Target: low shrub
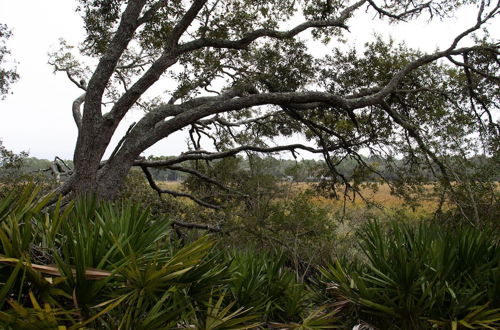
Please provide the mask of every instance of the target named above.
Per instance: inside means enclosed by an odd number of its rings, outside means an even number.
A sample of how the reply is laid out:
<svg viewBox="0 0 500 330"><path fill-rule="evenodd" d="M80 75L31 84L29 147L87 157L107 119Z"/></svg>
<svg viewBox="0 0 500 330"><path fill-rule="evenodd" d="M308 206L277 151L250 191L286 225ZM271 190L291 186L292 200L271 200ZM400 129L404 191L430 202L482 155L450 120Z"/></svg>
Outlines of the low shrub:
<svg viewBox="0 0 500 330"><path fill-rule="evenodd" d="M170 224L167 218L150 215L149 211L130 203L114 204L107 202L100 202L91 197L83 197L62 207L59 201L51 211L43 211L50 197L39 201L39 189L26 187L21 191L14 191L0 201L0 280L3 284L0 290L0 323L7 329L38 329L41 325L78 327L140 329L160 325L168 328L183 324L194 324L200 319L206 320L215 309L207 305L217 302L224 284L230 279L227 263L222 259L211 256L215 240L207 236L182 246L170 238ZM250 324L250 319L246 318L247 309L240 309L237 313L233 309L225 317L227 322L231 321L232 326ZM235 302L225 301L224 307L233 306Z"/></svg>
<svg viewBox="0 0 500 330"><path fill-rule="evenodd" d="M309 196L301 195L274 203L264 223L256 229L293 248L282 246L280 250L264 244L265 237L251 245L234 244L229 234L216 236L196 235L177 241L171 232L170 219L163 213L157 213L126 200L113 203L100 201L91 196L82 196L64 205L61 200L49 208L50 195L40 199L42 188L27 184L0 199L0 324L6 329L49 329L53 328L126 329L175 328L218 329L280 328L293 329L350 329L353 325L372 324L380 329L481 328L496 329L500 327L500 246L495 237L472 227L447 227L437 223L392 221L369 221L349 237L358 242L357 253L343 256L332 250L331 256L337 259L321 267L306 265L312 270L306 278L296 265L301 251L327 253L316 240L327 240L333 236L327 213L309 203ZM315 228L315 232L308 232L309 225ZM335 240L326 243L335 246Z"/></svg>
<svg viewBox="0 0 500 330"><path fill-rule="evenodd" d="M152 215L148 210L130 202L111 203L99 201L91 196L83 196L63 206L61 200L50 208L46 208L51 197L40 200L40 188L27 186L22 189L13 191L0 201L0 324L6 329L147 329L154 328L175 329L188 328L221 330L226 329L245 329L271 326L271 322L293 322L298 327L323 328L338 321L324 308L314 309L310 302L308 289L285 264L287 259L282 255L261 254L254 251L225 253L214 247L218 244L216 238L205 235L193 241L177 242L170 233L170 222L166 216Z"/></svg>
<svg viewBox="0 0 500 330"><path fill-rule="evenodd" d="M236 250L227 255L231 262L230 267L232 278L229 284L229 289L233 296L238 306L252 306L254 310L262 315L262 319L266 321L282 322L291 321L299 321L306 311L308 306L310 293L305 285L297 280L294 272L285 266L287 260L283 254L279 253L274 255L265 253L259 253L253 250L241 251Z"/></svg>
<svg viewBox="0 0 500 330"><path fill-rule="evenodd" d="M444 227L426 223L415 225L392 222L386 228L378 222L370 222L360 232L357 237L360 246L365 258L351 263L336 262L322 269L323 280L327 282L335 294L343 296L356 305L360 317L370 321L382 329L427 329L433 327L482 329L486 328L497 329L500 325L500 246L485 232L469 227L461 227L446 231Z"/></svg>

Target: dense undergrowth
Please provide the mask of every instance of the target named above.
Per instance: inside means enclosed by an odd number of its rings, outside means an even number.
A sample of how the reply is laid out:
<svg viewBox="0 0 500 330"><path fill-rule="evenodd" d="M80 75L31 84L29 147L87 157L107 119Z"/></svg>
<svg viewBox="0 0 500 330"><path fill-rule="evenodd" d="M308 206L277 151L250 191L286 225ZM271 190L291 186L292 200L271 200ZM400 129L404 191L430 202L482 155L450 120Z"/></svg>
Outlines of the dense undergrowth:
<svg viewBox="0 0 500 330"><path fill-rule="evenodd" d="M4 195L0 201L0 323L6 329L189 329L330 329L371 329L498 329L500 325L500 248L495 233L462 225L453 227L424 221L410 222L399 219L366 220L348 240L353 249L340 249L327 256L326 247L347 243L338 234L335 224L325 223L325 212L312 208L305 196L273 204L268 227L258 226L257 217L248 219L248 230L205 235L200 232L179 236L171 226L171 220L162 212L154 212L128 199L113 203L98 201L91 197L82 197L64 205L60 202L47 208L48 198L40 200L39 187L29 185ZM275 245L264 243L273 232L276 237L289 237L278 250ZM253 245L248 238L250 227L257 231ZM320 250L321 258L312 258Z"/></svg>

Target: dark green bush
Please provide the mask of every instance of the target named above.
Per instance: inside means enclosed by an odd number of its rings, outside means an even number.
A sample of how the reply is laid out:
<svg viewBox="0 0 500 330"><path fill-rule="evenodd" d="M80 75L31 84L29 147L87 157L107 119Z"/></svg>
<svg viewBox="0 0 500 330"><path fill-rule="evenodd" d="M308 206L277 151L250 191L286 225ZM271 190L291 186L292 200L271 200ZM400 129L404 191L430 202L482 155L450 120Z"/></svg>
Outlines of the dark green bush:
<svg viewBox="0 0 500 330"><path fill-rule="evenodd" d="M140 329L160 325L167 328L180 323L193 324L212 317L211 312L221 315L219 311L209 307L209 303L218 301L222 287L230 278L225 260L210 256L215 240L207 236L181 247L169 237L170 223L166 217L152 217L147 209L142 209L130 203L119 203L99 202L90 197L83 197L62 207L60 203L56 204L51 212L43 211L49 199L39 200L39 190L29 186L20 191L14 191L0 201L0 281L3 285L0 289L0 324L13 329L27 328L38 329L44 324L48 326L65 325L75 327ZM248 309L240 309L237 314L228 313L219 328L230 321L233 326L242 326L251 321L246 315ZM235 304L229 300L223 307Z"/></svg>
<svg viewBox="0 0 500 330"><path fill-rule="evenodd" d="M276 328L305 329L347 328L364 320L382 329L475 328L497 329L500 325L500 246L491 234L471 227L448 227L441 224L390 222L384 225L372 220L359 230L355 239L364 255L350 255L320 269L320 275L310 271L306 283L297 265L299 256L325 252L318 240L327 240L331 247L335 245L326 211L314 208L306 194L271 204L264 222L255 227L257 239L251 245L235 244L238 235L198 236L179 242L171 232L170 219L162 212L153 214L136 203L124 200L115 203L99 201L92 197L79 197L63 206L61 201L47 209L50 196L40 199L42 188L28 185L0 198L0 323L6 329L47 329L65 326L70 328L111 329L181 328L214 329ZM285 244L278 253L269 242L270 237Z"/></svg>
<svg viewBox="0 0 500 330"><path fill-rule="evenodd" d="M124 202L137 204L144 208L149 208L150 212L155 215L163 215L167 214L172 217L177 214L182 207L181 203L173 197L166 195L159 196L157 192L152 189L148 183L143 173L137 169L132 169L127 176L125 183L117 199Z"/></svg>
<svg viewBox="0 0 500 330"><path fill-rule="evenodd" d="M433 325L454 328L458 327L479 329L485 327L495 328L500 326L500 247L490 235L471 227L462 227L447 231L445 227L424 223L415 225L393 222L385 230L379 222L370 222L359 234L357 238L366 259L348 265L338 262L322 269L324 279L330 282L332 288L358 306L360 315L384 329L427 329Z"/></svg>
<svg viewBox="0 0 500 330"><path fill-rule="evenodd" d="M298 281L294 272L285 266L286 260L285 256L280 253L275 255L248 250L246 251L234 251L227 256L231 259L230 271L231 269L232 278L229 284L229 288L238 306L252 306L254 311L262 315L262 319L269 321L299 321L304 314L308 306L309 299L309 293L305 285Z"/></svg>
<svg viewBox="0 0 500 330"><path fill-rule="evenodd" d="M286 260L283 256L263 255L254 252L225 254L214 249L216 242L215 237L204 236L194 241L179 243L172 238L169 219L164 216L152 216L149 210L130 202L111 203L99 201L92 197L81 197L63 206L61 201L44 211L50 198L39 199L40 188L27 186L21 190L15 190L0 200L0 313L0 325L7 329L51 329L59 327L101 329L147 329L154 328L241 329L254 328L268 321L286 322L291 321L323 327L336 320L322 309L311 310L308 290L285 265Z"/></svg>

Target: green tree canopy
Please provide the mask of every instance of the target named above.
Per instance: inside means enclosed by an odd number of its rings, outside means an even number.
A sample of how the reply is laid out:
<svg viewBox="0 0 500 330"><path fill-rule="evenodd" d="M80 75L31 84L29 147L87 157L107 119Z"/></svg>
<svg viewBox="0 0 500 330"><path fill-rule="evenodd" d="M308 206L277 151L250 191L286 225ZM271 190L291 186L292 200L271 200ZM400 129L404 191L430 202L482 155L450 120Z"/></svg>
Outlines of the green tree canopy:
<svg viewBox="0 0 500 330"><path fill-rule="evenodd" d="M378 173L377 168L364 161L363 154L387 159L407 159L411 168L429 170L451 191L456 178L448 161L452 157L468 158L478 154L493 157L498 154L499 126L495 112L498 108L499 43L487 33L487 23L497 18L500 8L498 3L487 1L432 0L385 1L365 0L356 1L318 0L284 1L227 0L157 1L156 0L79 1L78 10L84 21L86 38L77 49L62 42L60 50L51 54L50 61L56 71L62 71L84 92L71 106L79 132L74 158L75 170L73 177L59 191L63 193L93 190L106 197L115 196L131 166L140 166L150 178L149 168L161 166L211 180L187 165L190 160L210 161L243 153L310 152L324 156L334 182L345 184L348 191L358 191L352 177L346 177L336 168L345 159L355 160L359 165L353 173L355 182ZM462 5L476 12L476 20L464 23L463 31L430 54L390 40L387 36L377 36L360 51L342 44L354 38L348 30L353 18L362 14L374 20L387 20L394 23L419 19L449 19ZM149 160L140 158L142 151L180 130L188 130L190 139L185 153L171 159ZM119 122L134 108L143 108L144 116L132 126L116 146L109 146ZM289 144L275 142L301 134L305 143ZM323 42L329 50L326 56L318 56L314 43ZM150 87L160 84L166 93L152 95ZM102 156L108 147L114 148L111 158L104 161Z"/></svg>
<svg viewBox="0 0 500 330"><path fill-rule="evenodd" d="M4 67L11 53L10 52L6 45L6 41L12 36L12 34L7 25L0 23L0 98L4 99L7 94L9 93L12 82L13 84L19 77L15 67Z"/></svg>

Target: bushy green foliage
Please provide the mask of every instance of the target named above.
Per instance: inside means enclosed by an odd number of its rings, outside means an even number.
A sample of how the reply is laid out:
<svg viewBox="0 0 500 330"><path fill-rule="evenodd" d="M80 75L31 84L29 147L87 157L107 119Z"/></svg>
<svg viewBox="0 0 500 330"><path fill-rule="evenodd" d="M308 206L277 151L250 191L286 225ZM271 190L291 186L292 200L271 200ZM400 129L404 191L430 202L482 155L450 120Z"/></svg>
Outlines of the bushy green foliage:
<svg viewBox="0 0 500 330"><path fill-rule="evenodd" d="M500 285L500 247L493 237L476 229L463 227L447 230L437 225L423 223L416 226L395 222L390 224L386 231L379 222L370 222L358 235L359 244L364 254L364 258L353 263L337 262L322 269L322 274L335 293L343 295L358 307L361 316L373 321L376 325L385 329L429 329L432 324L452 328L497 328L500 324Z"/></svg>
<svg viewBox="0 0 500 330"><path fill-rule="evenodd" d="M51 195L40 200L40 188L29 186L13 191L0 201L0 322L6 329L35 329L63 327L99 329L103 328L142 329L158 328L237 329L253 328L267 322L291 322L318 324L333 321L323 309L315 311L311 309L309 289L286 264L289 260L283 255L264 255L254 251L222 253L213 248L217 244L214 237L204 236L194 241L181 243L172 238L169 219L164 216L152 216L149 210L130 202L113 203L100 201L91 196L81 197L67 203L60 201L46 210Z"/></svg>
<svg viewBox="0 0 500 330"><path fill-rule="evenodd" d="M4 146L3 145L2 141L0 139L0 167L4 170L13 169L17 169L21 167L24 158L27 157L27 153L23 152L19 154L15 154L15 153L9 150Z"/></svg>
<svg viewBox="0 0 500 330"><path fill-rule="evenodd" d="M3 285L0 291L1 310L0 320L15 329L23 326L31 312L23 310L17 306L33 306L36 311L35 301L42 305L47 304L46 312L53 317L63 311L62 324L78 327L87 326L94 328L114 328L141 329L154 324L169 327L180 322L191 324L199 318L207 318L207 303L228 278L226 262L209 256L215 241L207 236L181 247L169 237L169 221L164 217L151 217L148 211L131 204L113 204L101 202L89 197L77 200L63 206L59 202L49 213L41 211L49 199L38 201L38 190L28 187L21 191L14 191L1 201L0 208L0 258L1 264L0 274ZM241 310L230 318L233 323L240 317L241 325L247 321ZM29 327L38 328L34 317ZM58 310L55 315L49 310Z"/></svg>
<svg viewBox="0 0 500 330"><path fill-rule="evenodd" d="M283 254L272 255L264 253L257 253L251 250L249 251L232 251L229 255L232 261L230 267L233 277L229 285L231 292L239 306L253 306L254 311L264 315L265 321L297 321L301 319L307 307L308 297L309 294L304 284L298 281L293 271L285 266L286 258Z"/></svg>
<svg viewBox="0 0 500 330"><path fill-rule="evenodd" d="M439 223L367 222L351 240L357 240L362 255L340 255L331 250L331 256L338 260L322 267L307 262L310 273L296 267L307 253L327 253L315 241L334 240L333 228L320 222L326 219L325 210L315 209L307 194L299 194L288 200L274 201L264 225L254 228L261 234L266 233L282 243L279 251L263 238L245 246L242 232L233 237L243 239L238 246L229 236L200 236L179 242L171 232L170 221L165 215L155 214L129 201L112 203L100 201L91 196L81 197L69 202L59 201L47 209L50 195L40 200L41 188L29 185L13 191L0 200L0 323L7 329L49 329L59 327L101 329L135 329L166 328L228 329L267 328L311 329L346 328L363 320L383 329L472 328L498 328L500 320L500 247L495 236L471 227L446 227ZM308 227L318 228L319 233L308 235L293 234ZM316 263L324 262L325 258L316 258Z"/></svg>
<svg viewBox="0 0 500 330"><path fill-rule="evenodd" d="M28 158L28 153L24 152L16 153L4 147L0 139L0 197L4 196L14 189L19 188L21 189L25 186L34 183L38 183L38 188L42 188L43 192L48 192L56 187L55 180L45 173L40 172L41 168L46 169L50 166L50 162L46 160L39 160L35 158Z"/></svg>
<svg viewBox="0 0 500 330"><path fill-rule="evenodd" d="M299 275L308 271L308 265L312 263L316 264L328 259L334 246L336 224L332 221L330 210L315 203L315 197L311 191L302 193L292 193L288 196L283 195L275 200L269 200L266 204L262 201L242 216L242 232L235 233L236 239L245 239L246 244L256 244L261 247L270 250L278 248L284 251L289 259L292 267Z"/></svg>
<svg viewBox="0 0 500 330"><path fill-rule="evenodd" d="M143 207L149 208L151 213L156 215L165 214L172 216L178 213L182 207L180 203L172 197L164 195L160 196L149 186L143 173L137 169L132 169L127 176L124 186L121 190L117 199L123 201L139 204Z"/></svg>

